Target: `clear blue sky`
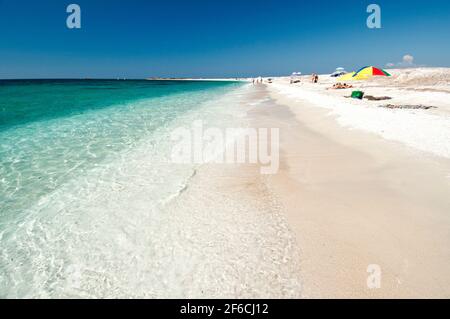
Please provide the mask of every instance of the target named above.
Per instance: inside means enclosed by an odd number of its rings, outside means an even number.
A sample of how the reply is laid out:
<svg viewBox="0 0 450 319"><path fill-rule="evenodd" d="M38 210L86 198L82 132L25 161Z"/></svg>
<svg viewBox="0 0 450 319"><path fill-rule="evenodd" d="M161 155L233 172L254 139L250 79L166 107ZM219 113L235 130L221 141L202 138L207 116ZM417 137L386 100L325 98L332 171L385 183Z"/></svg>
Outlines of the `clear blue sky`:
<svg viewBox="0 0 450 319"><path fill-rule="evenodd" d="M369 64L383 67L388 63L399 63L406 54L414 55L414 64L431 66L450 66L450 0L374 0L368 1L346 0L335 1L241 0L166 0L162 1L144 0L28 0L0 0L0 78L68 78L93 77L114 78L118 77L139 78L154 76L202 76L206 77L274 75L289 74L294 71L311 72L330 72L338 66L353 69ZM366 28L366 6L371 3L378 3L382 9L382 29L374 30ZM82 29L71 30L66 27L66 6L71 3L80 4L82 12Z"/></svg>

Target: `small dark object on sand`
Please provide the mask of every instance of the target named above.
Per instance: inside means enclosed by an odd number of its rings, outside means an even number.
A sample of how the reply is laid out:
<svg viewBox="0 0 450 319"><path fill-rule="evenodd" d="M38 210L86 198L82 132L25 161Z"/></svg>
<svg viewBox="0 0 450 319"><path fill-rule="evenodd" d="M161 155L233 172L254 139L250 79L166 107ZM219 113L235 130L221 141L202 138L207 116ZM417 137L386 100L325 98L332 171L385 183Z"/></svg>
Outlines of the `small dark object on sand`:
<svg viewBox="0 0 450 319"><path fill-rule="evenodd" d="M372 101L389 100L393 98L386 96L379 97L376 97L369 95L364 96L365 99Z"/></svg>
<svg viewBox="0 0 450 319"><path fill-rule="evenodd" d="M379 105L379 107L381 107L393 109L423 109L427 110L433 108L438 108L433 106L419 105L399 105L387 104L385 105Z"/></svg>

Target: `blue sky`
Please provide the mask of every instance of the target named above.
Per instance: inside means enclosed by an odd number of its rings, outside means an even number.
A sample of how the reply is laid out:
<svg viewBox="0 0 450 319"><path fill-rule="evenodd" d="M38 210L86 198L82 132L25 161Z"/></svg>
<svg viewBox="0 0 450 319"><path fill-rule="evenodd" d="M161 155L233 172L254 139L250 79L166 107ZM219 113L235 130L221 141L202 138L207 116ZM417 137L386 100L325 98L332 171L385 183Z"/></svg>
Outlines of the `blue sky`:
<svg viewBox="0 0 450 319"><path fill-rule="evenodd" d="M200 77L278 75L289 74L294 71L311 72L330 72L339 65L350 70L369 64L383 67L388 63L399 63L406 54L412 55L416 65L439 66L450 66L450 0L407 1L403 0L342 1L234 0L166 0L162 1L144 0L34 0L0 0L0 78L114 78L118 77L141 78L156 76L191 76ZM369 3L378 3L382 10L382 29L368 29L366 8ZM75 2L81 6L81 29L67 29L66 24L66 6Z"/></svg>

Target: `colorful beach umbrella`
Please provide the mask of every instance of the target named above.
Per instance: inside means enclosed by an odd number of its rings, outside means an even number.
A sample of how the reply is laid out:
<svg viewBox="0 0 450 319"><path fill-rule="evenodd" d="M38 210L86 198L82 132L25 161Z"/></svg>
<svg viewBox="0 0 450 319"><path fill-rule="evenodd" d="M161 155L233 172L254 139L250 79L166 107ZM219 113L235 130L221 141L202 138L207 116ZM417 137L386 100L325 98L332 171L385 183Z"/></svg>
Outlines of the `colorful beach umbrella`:
<svg viewBox="0 0 450 319"><path fill-rule="evenodd" d="M354 77L361 77L361 79L364 79L373 76L391 76L390 74L382 69L377 68L372 66L366 66L357 71Z"/></svg>

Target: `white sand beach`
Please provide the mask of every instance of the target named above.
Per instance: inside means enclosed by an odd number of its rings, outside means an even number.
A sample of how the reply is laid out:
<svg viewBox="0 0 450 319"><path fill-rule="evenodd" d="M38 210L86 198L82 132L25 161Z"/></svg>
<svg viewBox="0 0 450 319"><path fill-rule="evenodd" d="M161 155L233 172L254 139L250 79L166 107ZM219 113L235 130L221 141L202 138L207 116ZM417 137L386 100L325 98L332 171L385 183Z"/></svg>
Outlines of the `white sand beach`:
<svg viewBox="0 0 450 319"><path fill-rule="evenodd" d="M387 101L356 100L345 98L352 90L326 90L337 81L327 76L320 76L319 84L312 84L308 77L302 77L302 83L289 84L289 78L273 78L272 84L254 86L264 102L249 110L249 116L257 127L280 127L281 149L281 165L279 173L268 178L267 185L282 206L290 228L295 233L300 252L300 272L302 280L302 296L308 298L450 298L450 212L450 69L408 69L403 70L391 70L393 77L350 84L370 95L393 97ZM369 265L379 265L382 274L381 287L377 289L368 289L367 282ZM398 105L426 105L437 107L430 109L389 109L378 106L387 103Z"/></svg>
<svg viewBox="0 0 450 319"><path fill-rule="evenodd" d="M195 94L179 95L167 106L170 110L197 97L203 102L138 140L127 129L146 130L148 105L145 99L116 110L100 110L84 117L53 120L42 131L84 127L88 123L112 123L111 132L117 133L124 129L132 146L121 151L101 151L111 155L89 169L85 168L50 192L27 204L27 214L14 227L0 233L3 244L0 295L7 298L359 298L449 298L450 291L450 140L449 69L392 70L393 78L351 83L371 96L390 96L391 100L379 101L346 99L352 90L326 90L336 82L325 75L320 76L319 84L311 84L307 75L298 83L289 85L289 77L273 78L273 83L240 84L204 99ZM262 175L259 163L201 163L175 164L169 160L173 145L170 136L176 128L189 127L200 119L205 125L223 131L230 127L279 128L280 146L279 170L273 175ZM367 285L368 271L375 266L381 271L380 286L374 288ZM428 109L392 109L378 106L379 104L435 106ZM168 109L157 113L166 117ZM13 151L17 143L10 143Z"/></svg>

